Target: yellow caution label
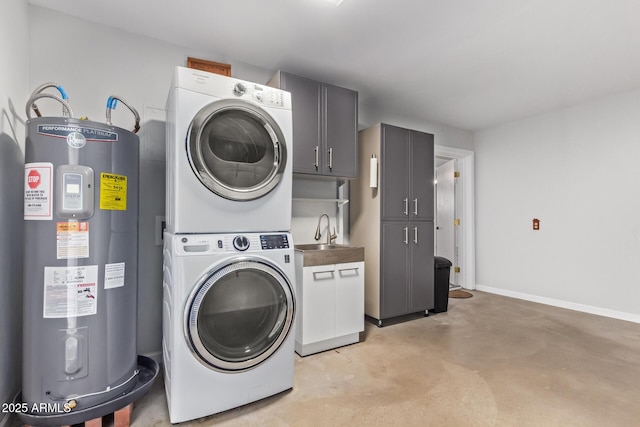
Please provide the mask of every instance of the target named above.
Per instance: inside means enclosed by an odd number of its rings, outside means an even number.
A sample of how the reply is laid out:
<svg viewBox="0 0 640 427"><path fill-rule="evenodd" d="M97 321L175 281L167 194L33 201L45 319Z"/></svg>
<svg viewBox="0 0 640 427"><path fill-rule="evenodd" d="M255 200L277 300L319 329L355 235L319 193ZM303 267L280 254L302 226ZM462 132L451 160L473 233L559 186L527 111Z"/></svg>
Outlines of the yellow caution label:
<svg viewBox="0 0 640 427"><path fill-rule="evenodd" d="M101 172L100 177L100 209L105 210L121 210L123 211L127 209L127 176Z"/></svg>

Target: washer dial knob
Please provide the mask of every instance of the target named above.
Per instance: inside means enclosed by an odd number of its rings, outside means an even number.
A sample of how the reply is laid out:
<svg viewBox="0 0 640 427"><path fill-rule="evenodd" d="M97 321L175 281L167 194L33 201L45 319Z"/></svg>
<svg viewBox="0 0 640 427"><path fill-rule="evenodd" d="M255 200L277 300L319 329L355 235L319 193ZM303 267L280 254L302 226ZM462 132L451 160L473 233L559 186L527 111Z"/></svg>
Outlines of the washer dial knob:
<svg viewBox="0 0 640 427"><path fill-rule="evenodd" d="M233 245L236 250L241 251L245 251L249 248L250 244L249 240L244 236L239 235L241 236L236 236L233 241Z"/></svg>
<svg viewBox="0 0 640 427"><path fill-rule="evenodd" d="M247 89L246 86L242 83L239 82L235 84L233 91L235 94L240 96L245 94Z"/></svg>

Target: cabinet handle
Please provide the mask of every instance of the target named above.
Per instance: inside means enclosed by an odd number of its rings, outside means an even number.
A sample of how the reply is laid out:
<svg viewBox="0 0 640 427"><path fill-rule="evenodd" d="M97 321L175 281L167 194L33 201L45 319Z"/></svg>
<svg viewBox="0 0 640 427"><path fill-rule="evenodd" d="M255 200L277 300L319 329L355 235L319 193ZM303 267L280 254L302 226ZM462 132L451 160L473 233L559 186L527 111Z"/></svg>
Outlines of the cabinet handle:
<svg viewBox="0 0 640 427"><path fill-rule="evenodd" d="M317 271L313 272L314 281L315 280L324 280L333 279L334 275L334 270L329 270L327 271ZM324 279L321 275L327 275Z"/></svg>
<svg viewBox="0 0 640 427"><path fill-rule="evenodd" d="M351 276L355 277L359 275L359 268L355 267L351 268L338 269L338 275L341 277L347 277ZM346 273L351 272L350 275Z"/></svg>
<svg viewBox="0 0 640 427"><path fill-rule="evenodd" d="M414 227L414 243L417 244L418 244L418 228L416 227Z"/></svg>
<svg viewBox="0 0 640 427"><path fill-rule="evenodd" d="M319 146L316 146L314 150L315 158L315 162L314 167L315 165L316 171L319 167Z"/></svg>
<svg viewBox="0 0 640 427"><path fill-rule="evenodd" d="M329 148L328 152L329 156L329 165L328 165L330 170L332 170L332 160L333 162L332 148Z"/></svg>
<svg viewBox="0 0 640 427"><path fill-rule="evenodd" d="M404 210L403 212L405 216L408 215L408 198L404 198L403 200L404 204Z"/></svg>
<svg viewBox="0 0 640 427"><path fill-rule="evenodd" d="M407 244L408 244L408 227L404 227L404 243Z"/></svg>
<svg viewBox="0 0 640 427"><path fill-rule="evenodd" d="M417 216L418 214L418 200L416 197L414 200L414 216Z"/></svg>

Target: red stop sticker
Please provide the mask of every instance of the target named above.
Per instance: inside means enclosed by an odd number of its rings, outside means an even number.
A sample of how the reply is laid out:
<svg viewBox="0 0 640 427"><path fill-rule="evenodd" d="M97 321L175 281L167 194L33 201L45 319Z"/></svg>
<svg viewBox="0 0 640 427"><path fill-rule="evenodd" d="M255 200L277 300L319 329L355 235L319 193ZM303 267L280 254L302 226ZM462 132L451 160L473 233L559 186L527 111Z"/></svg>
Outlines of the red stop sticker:
<svg viewBox="0 0 640 427"><path fill-rule="evenodd" d="M40 184L41 180L41 176L39 172L37 170L33 169L28 173L27 179L27 183L30 188L33 189L37 188Z"/></svg>

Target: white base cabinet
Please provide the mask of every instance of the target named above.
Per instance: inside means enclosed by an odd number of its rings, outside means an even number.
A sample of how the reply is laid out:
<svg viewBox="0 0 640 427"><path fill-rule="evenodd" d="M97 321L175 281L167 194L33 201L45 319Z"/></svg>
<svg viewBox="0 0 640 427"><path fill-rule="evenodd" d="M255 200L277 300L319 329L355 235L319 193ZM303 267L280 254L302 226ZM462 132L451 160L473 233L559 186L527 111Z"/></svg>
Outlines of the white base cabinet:
<svg viewBox="0 0 640 427"><path fill-rule="evenodd" d="M364 262L344 263L303 267L302 255L296 252L296 297L297 301L295 350L299 355L303 356L354 343L359 342L359 333L364 330Z"/></svg>

